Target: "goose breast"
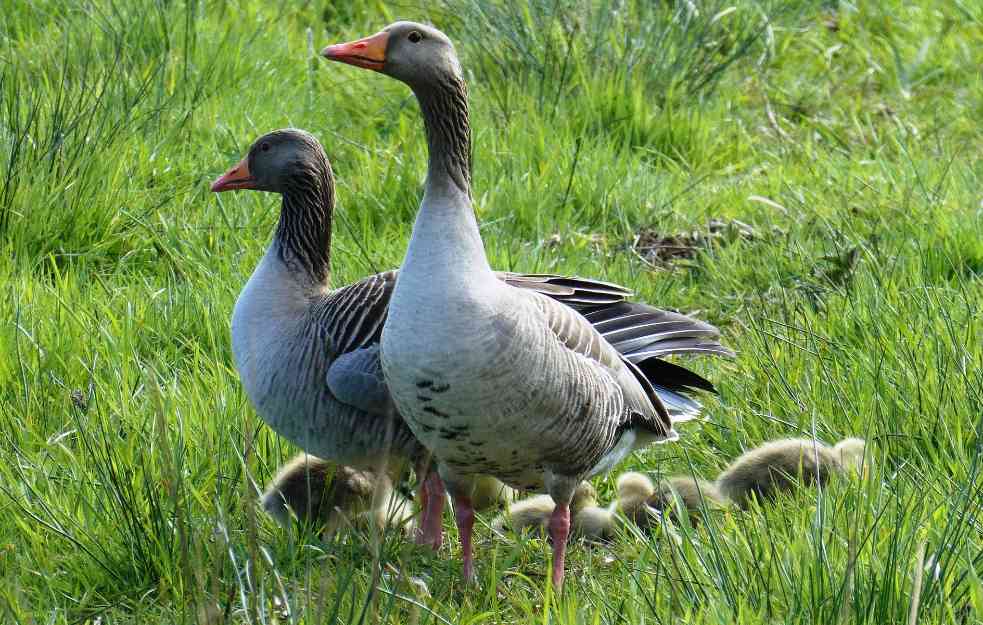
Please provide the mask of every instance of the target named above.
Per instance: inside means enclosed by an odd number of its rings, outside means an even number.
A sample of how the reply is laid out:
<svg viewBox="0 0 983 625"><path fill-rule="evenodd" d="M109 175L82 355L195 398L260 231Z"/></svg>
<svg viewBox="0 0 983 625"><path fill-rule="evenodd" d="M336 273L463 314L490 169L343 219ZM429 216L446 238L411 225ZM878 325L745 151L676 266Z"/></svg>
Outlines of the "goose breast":
<svg viewBox="0 0 983 625"><path fill-rule="evenodd" d="M407 320L407 332L398 337L389 328L405 328L404 323L389 324L383 334L383 366L399 410L421 442L457 472L465 474L488 473L519 489L542 489L545 468L568 474L586 474L614 445L627 411L625 395L620 385L617 353L594 332L586 335L597 341L595 349L609 360L571 350L544 321L543 306L552 308L551 301L540 294L504 287L511 305L507 307L475 306L470 309L467 328L456 327L438 311L431 311L427 329L411 327L421 319ZM590 325L570 309L571 318ZM503 294L491 292L488 297L496 300ZM429 340L436 331L441 335L435 340Z"/></svg>

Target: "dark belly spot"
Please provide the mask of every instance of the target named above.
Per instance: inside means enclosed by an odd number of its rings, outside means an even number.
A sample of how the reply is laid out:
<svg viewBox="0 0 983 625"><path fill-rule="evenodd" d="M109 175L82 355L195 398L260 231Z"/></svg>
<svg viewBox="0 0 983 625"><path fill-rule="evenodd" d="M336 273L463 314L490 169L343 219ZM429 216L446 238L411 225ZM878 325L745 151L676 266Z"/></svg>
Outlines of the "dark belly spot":
<svg viewBox="0 0 983 625"><path fill-rule="evenodd" d="M430 380L421 380L416 382L417 389L418 388L423 389L431 387L434 383Z"/></svg>
<svg viewBox="0 0 983 625"><path fill-rule="evenodd" d="M454 440L461 436L462 432L452 430L445 428L440 428L439 433L442 439L450 440Z"/></svg>
<svg viewBox="0 0 983 625"><path fill-rule="evenodd" d="M431 406L424 406L423 411L445 419L449 418L449 415L440 411L436 409Z"/></svg>
<svg viewBox="0 0 983 625"><path fill-rule="evenodd" d="M432 401L432 397L427 396L423 395L417 395L417 400L418 400L422 402L428 402Z"/></svg>
<svg viewBox="0 0 983 625"><path fill-rule="evenodd" d="M450 388L449 384L435 384L431 383L430 390L435 393L441 393L446 392Z"/></svg>

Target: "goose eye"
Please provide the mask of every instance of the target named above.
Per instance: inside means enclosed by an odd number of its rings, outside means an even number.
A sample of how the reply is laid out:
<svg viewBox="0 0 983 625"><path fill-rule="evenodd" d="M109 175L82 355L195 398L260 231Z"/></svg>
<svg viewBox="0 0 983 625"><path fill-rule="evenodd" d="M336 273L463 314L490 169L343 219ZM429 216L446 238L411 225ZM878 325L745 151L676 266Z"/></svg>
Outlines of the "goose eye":
<svg viewBox="0 0 983 625"><path fill-rule="evenodd" d="M269 151L270 147L269 143L265 142L260 145L260 151L265 152Z"/></svg>
<svg viewBox="0 0 983 625"><path fill-rule="evenodd" d="M420 42L423 38L422 34L418 31L413 31L409 32L408 37L409 41L416 43Z"/></svg>

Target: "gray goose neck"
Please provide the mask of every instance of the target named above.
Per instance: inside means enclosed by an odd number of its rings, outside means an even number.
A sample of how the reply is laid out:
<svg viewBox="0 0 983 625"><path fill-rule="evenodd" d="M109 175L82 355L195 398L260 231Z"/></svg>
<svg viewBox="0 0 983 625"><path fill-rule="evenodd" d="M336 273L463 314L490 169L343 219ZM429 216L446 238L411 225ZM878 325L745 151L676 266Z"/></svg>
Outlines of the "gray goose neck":
<svg viewBox="0 0 983 625"><path fill-rule="evenodd" d="M302 281L318 286L327 284L330 271L330 249L332 230L332 217L334 206L334 188L332 171L327 161L305 164L286 181L282 196L282 206L275 236L275 244L278 257L290 271L302 276Z"/></svg>
<svg viewBox="0 0 983 625"><path fill-rule="evenodd" d="M415 275L418 279L413 288L418 294L433 288L471 290L484 288L485 281L495 279L488 263L472 204L470 188L471 174L471 133L465 84L458 74L449 72L412 87L420 104L428 139L429 161L424 197L417 217L401 275Z"/></svg>
<svg viewBox="0 0 983 625"><path fill-rule="evenodd" d="M466 196L470 196L471 170L471 134L466 85L462 79L450 73L437 78L434 82L414 90L420 105L425 125L429 151L429 164L427 180L428 191L448 193L452 187Z"/></svg>

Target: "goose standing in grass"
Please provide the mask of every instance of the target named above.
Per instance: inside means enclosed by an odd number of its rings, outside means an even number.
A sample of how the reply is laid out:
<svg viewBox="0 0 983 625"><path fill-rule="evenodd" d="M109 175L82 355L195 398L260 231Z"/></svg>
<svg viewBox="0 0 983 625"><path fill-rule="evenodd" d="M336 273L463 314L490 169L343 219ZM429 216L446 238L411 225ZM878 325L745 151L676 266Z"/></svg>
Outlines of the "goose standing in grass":
<svg viewBox="0 0 983 625"><path fill-rule="evenodd" d="M741 455L718 476L717 485L721 493L743 508L748 507L754 498L762 501L776 497L780 493L792 492L798 484L826 484L832 476L854 470L862 475L866 466L866 445L862 439L848 438L831 448L820 442L810 439L784 439L768 442Z"/></svg>
<svg viewBox="0 0 983 625"><path fill-rule="evenodd" d="M383 371L396 405L422 443L436 455L439 473L452 497L462 548L464 578L475 580L471 541L474 514L468 494L473 476L488 473L521 490L545 490L556 503L549 525L553 546L553 583L562 586L566 542L570 527L570 501L583 478L611 469L633 450L652 442L676 439L675 422L697 415L700 406L664 383L659 374L678 381L682 368L651 357L677 352L726 354L714 327L686 317L637 305L582 315L543 296L497 281L486 257L471 199L471 134L465 83L453 45L441 31L420 24L399 21L372 37L324 48L326 58L385 73L407 84L417 97L424 120L429 150L429 163L424 196L393 294L381 346ZM605 322L611 338L607 341L600 333ZM684 380L703 379L687 371Z"/></svg>
<svg viewBox="0 0 983 625"><path fill-rule="evenodd" d="M333 172L323 148L313 136L303 130L285 129L269 133L256 140L245 157L210 186L213 192L246 189L274 192L283 197L274 239L239 296L232 317L232 339L235 362L245 390L257 413L277 432L310 454L360 470L378 470L387 463L394 470L407 463L415 464L420 482L421 526L419 542L435 547L441 543L441 513L445 492L437 474L428 470L430 456L395 409L383 376L379 358L380 340L397 274L394 270L376 274L335 290L329 284L331 231L335 201ZM608 283L555 276L494 273L493 278L518 289L541 292L570 306L604 312L621 303L629 291ZM420 388L418 393L441 391Z"/></svg>

